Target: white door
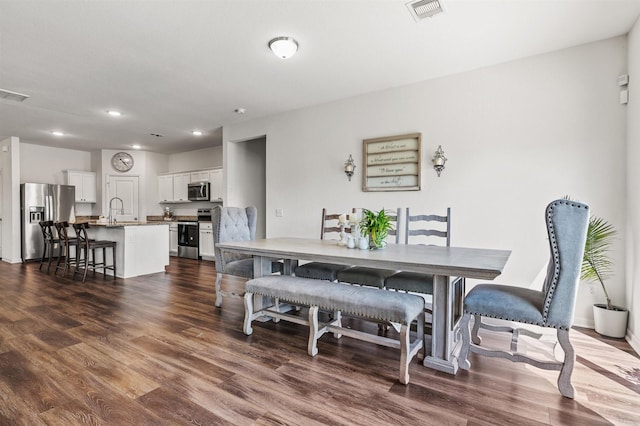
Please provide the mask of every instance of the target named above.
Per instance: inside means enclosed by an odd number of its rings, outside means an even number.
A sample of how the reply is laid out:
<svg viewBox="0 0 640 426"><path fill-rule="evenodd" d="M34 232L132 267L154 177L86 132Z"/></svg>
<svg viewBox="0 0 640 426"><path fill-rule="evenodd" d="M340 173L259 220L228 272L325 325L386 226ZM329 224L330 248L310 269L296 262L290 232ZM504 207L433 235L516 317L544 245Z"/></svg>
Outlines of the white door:
<svg viewBox="0 0 640 426"><path fill-rule="evenodd" d="M139 220L138 209L139 202L138 191L139 180L138 176L120 176L110 175L108 182L108 198L106 206L107 214L111 213L112 217L119 221L135 221ZM122 203L117 199L121 199Z"/></svg>

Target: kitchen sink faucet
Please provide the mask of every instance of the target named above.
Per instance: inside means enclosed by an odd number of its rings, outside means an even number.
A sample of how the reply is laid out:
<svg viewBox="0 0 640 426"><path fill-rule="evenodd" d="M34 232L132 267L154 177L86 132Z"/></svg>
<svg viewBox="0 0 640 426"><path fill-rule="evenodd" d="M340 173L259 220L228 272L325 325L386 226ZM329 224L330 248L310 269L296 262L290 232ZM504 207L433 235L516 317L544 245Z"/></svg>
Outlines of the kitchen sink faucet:
<svg viewBox="0 0 640 426"><path fill-rule="evenodd" d="M114 197L110 199L109 203L109 207L108 224L112 224L116 223L116 219L113 215L113 210L114 210L112 206L113 201L118 200L121 202L120 214L124 214L124 204L122 199L118 197ZM118 210L117 207L116 210ZM118 214L117 212L116 215Z"/></svg>

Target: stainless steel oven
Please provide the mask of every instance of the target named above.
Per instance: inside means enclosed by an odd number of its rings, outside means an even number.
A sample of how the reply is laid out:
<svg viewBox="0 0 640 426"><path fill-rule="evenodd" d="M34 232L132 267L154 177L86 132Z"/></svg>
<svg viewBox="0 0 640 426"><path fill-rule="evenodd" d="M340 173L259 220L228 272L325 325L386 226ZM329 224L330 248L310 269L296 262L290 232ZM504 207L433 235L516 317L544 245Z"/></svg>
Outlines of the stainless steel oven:
<svg viewBox="0 0 640 426"><path fill-rule="evenodd" d="M178 222L178 256L187 258L198 259L199 257L199 231L197 222Z"/></svg>

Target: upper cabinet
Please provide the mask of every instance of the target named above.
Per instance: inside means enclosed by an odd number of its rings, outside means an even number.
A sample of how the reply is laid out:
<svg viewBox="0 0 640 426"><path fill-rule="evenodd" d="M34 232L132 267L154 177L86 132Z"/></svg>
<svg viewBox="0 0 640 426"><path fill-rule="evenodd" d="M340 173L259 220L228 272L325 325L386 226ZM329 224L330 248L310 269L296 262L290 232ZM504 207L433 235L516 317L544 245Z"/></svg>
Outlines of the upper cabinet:
<svg viewBox="0 0 640 426"><path fill-rule="evenodd" d="M97 196L96 173L94 172L76 171L68 170L64 172L66 175L67 184L75 187L75 201L78 203L95 203Z"/></svg>
<svg viewBox="0 0 640 426"><path fill-rule="evenodd" d="M166 175L158 176L159 202L162 203L189 202L188 197L188 183L190 183L190 177L189 173L179 173L181 174Z"/></svg>
<svg viewBox="0 0 640 426"><path fill-rule="evenodd" d="M223 169L217 169L215 170L210 170L209 172L210 180L209 178L210 184L210 201L223 201Z"/></svg>
<svg viewBox="0 0 640 426"><path fill-rule="evenodd" d="M200 171L190 172L190 179L191 183L202 182L206 182L210 181L210 173L207 169L207 171Z"/></svg>
<svg viewBox="0 0 640 426"><path fill-rule="evenodd" d="M163 176L158 176L159 200L161 202L173 202L173 175L165 175Z"/></svg>
<svg viewBox="0 0 640 426"><path fill-rule="evenodd" d="M190 173L182 173L178 174L173 174L173 192L174 202L188 202L188 184L191 182L190 177Z"/></svg>
<svg viewBox="0 0 640 426"><path fill-rule="evenodd" d="M188 183L210 182L210 201L215 202L221 202L223 195L223 169L211 169L213 170L195 171L158 176L159 200L160 203L175 203L190 202L188 199Z"/></svg>

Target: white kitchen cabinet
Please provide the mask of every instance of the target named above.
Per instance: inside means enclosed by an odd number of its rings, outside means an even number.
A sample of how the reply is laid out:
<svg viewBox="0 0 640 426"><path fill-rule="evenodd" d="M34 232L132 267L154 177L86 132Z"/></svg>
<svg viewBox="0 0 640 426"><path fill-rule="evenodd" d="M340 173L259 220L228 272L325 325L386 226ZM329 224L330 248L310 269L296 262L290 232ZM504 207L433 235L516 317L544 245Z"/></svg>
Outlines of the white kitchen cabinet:
<svg viewBox="0 0 640 426"><path fill-rule="evenodd" d="M215 170L210 170L209 174L210 176L210 201L223 201L223 169L217 169Z"/></svg>
<svg viewBox="0 0 640 426"><path fill-rule="evenodd" d="M214 245L212 223L200 222L199 225L199 254L203 260L215 260Z"/></svg>
<svg viewBox="0 0 640 426"><path fill-rule="evenodd" d="M178 250L178 224L176 223L170 223L169 226L169 232L170 236L169 240L170 244L169 251L170 256L177 256Z"/></svg>
<svg viewBox="0 0 640 426"><path fill-rule="evenodd" d="M190 173L180 173L178 174L166 175L158 176L159 200L160 203L176 203L189 202L188 197L188 185L190 182Z"/></svg>
<svg viewBox="0 0 640 426"><path fill-rule="evenodd" d="M173 174L173 198L174 202L188 202L188 184L191 182L190 177L190 173L182 173L178 174Z"/></svg>
<svg viewBox="0 0 640 426"><path fill-rule="evenodd" d="M96 201L97 190L96 185L97 181L95 172L77 171L67 170L65 172L68 185L75 186L75 201L78 203L95 203Z"/></svg>
<svg viewBox="0 0 640 426"><path fill-rule="evenodd" d="M159 200L161 202L173 202L173 175L158 176Z"/></svg>
<svg viewBox="0 0 640 426"><path fill-rule="evenodd" d="M191 183L204 182L208 182L210 179L210 174L208 170L204 171L200 171L190 172L190 181Z"/></svg>

